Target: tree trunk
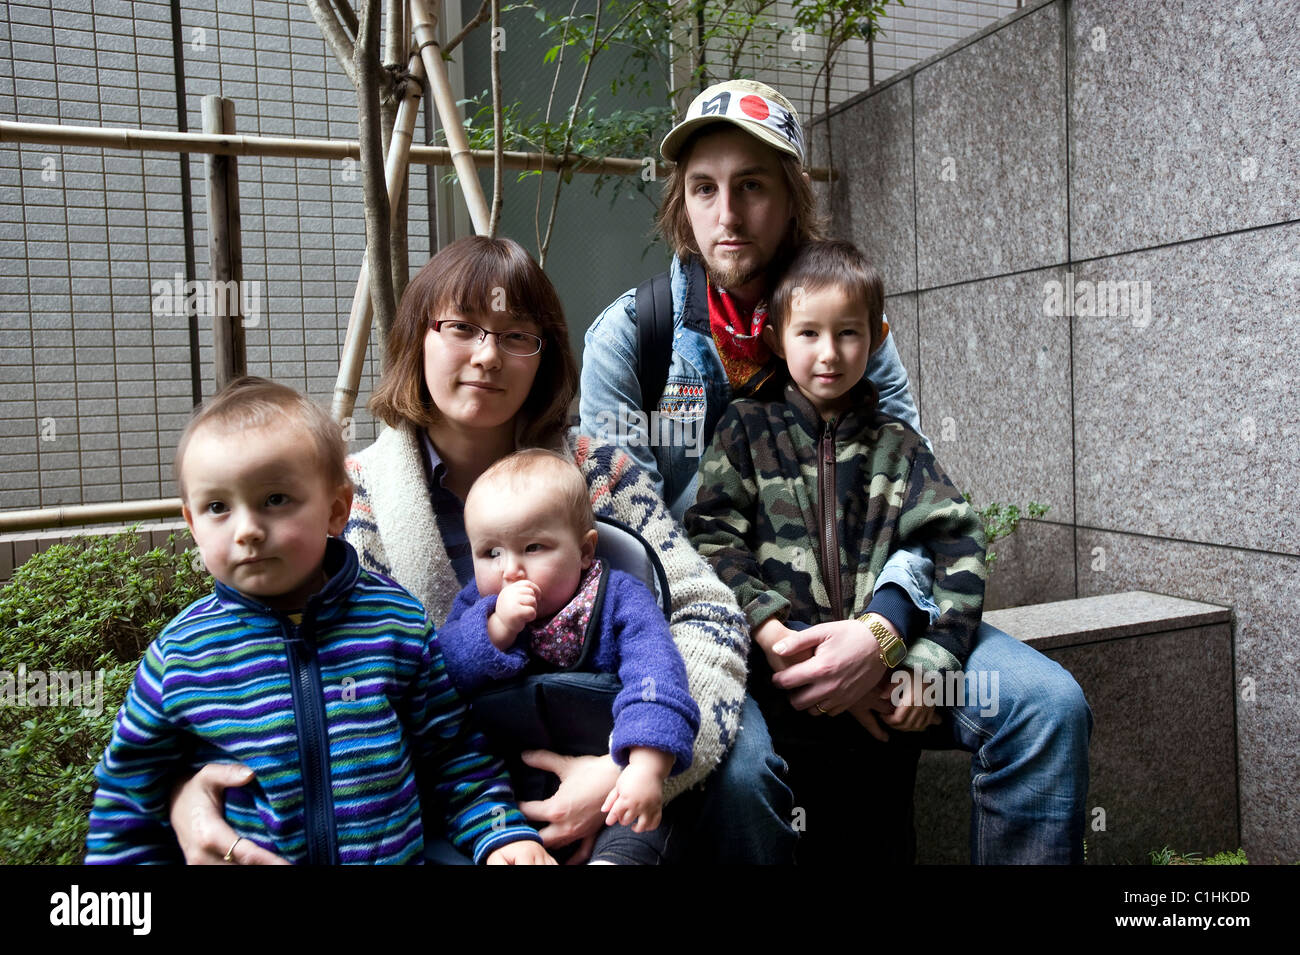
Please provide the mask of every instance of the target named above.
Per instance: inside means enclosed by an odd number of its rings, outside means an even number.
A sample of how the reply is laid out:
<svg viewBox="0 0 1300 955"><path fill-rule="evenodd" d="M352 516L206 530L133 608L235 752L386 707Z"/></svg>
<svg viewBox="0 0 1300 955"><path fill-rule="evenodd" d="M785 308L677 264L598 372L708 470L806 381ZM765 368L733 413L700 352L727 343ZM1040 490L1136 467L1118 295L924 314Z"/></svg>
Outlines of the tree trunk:
<svg viewBox="0 0 1300 955"><path fill-rule="evenodd" d="M366 255L374 313L382 336L390 329L395 318L396 302L391 270L391 215L384 172L384 151L381 139L382 121L379 98L381 77L379 30L381 0L364 0L359 18L359 31L355 52L362 179L363 183L367 248Z"/></svg>
<svg viewBox="0 0 1300 955"><path fill-rule="evenodd" d="M386 160L395 121L397 109L405 91L394 80L406 67L411 45L405 0L385 0L385 41L384 64L385 88L381 91L383 130L382 143ZM409 213L408 200L409 172L407 172L396 206L391 209L390 234L390 269L395 300L400 300L409 277ZM378 326L380 339L377 345L382 345L382 336L389 330L382 323Z"/></svg>

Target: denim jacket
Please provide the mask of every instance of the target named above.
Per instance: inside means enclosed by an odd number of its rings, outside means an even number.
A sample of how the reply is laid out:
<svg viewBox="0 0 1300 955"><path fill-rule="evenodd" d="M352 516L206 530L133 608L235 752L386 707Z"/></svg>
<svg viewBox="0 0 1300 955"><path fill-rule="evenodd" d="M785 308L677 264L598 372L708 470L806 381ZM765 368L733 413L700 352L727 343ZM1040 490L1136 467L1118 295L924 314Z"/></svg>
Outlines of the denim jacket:
<svg viewBox="0 0 1300 955"><path fill-rule="evenodd" d="M616 299L592 323L585 335L579 408L581 432L619 446L647 471L678 522L696 498L700 460L733 393L709 330L706 280L702 265L693 258L683 263L674 255L670 270L674 323L674 347L663 395L651 415L641 408L641 387L636 375L638 345L634 288ZM908 378L891 335L871 357L865 374L878 389L880 410L920 431L919 419L908 385ZM940 614L932 598L933 562L924 551L899 550L890 557L874 587L894 582L905 590L917 608L928 613L932 623Z"/></svg>

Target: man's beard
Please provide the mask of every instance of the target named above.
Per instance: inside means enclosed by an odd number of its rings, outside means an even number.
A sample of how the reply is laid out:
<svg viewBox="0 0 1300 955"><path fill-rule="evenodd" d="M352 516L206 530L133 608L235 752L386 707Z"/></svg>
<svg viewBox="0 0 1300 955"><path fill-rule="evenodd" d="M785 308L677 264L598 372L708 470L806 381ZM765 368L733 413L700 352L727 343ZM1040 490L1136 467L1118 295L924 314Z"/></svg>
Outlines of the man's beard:
<svg viewBox="0 0 1300 955"><path fill-rule="evenodd" d="M715 265L702 255L698 256L704 267L710 282L716 287L726 290L735 290L760 277L766 277L764 295L769 293L787 266L794 252L794 243L792 233L788 231L770 260L760 265L752 267L743 266L733 260L725 260Z"/></svg>
<svg viewBox="0 0 1300 955"><path fill-rule="evenodd" d="M726 290L733 290L744 286L754 279L766 274L768 269L768 263L757 267L743 266L737 263L721 263L718 267L704 258L704 264L707 276L715 287Z"/></svg>

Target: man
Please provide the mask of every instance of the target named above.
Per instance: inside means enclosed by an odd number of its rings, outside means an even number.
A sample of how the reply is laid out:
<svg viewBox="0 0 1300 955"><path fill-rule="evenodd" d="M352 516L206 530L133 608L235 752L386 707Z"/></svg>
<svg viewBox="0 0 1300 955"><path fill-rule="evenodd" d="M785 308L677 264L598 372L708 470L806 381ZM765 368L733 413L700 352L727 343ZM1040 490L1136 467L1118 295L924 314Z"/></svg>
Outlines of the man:
<svg viewBox="0 0 1300 955"><path fill-rule="evenodd" d="M660 146L665 159L676 163L663 194L657 225L675 252L669 275L672 305L672 354L657 405L643 409L643 385L656 394L660 383L639 380L638 312L636 292L628 291L599 315L586 334L580 400L582 431L618 443L651 474L678 519L695 500L699 459L728 401L755 394L775 372L760 335L766 316L765 297L797 244L823 236L804 162L803 134L793 106L773 88L751 81L728 81L702 91ZM997 713L973 700L945 722L950 744L973 752L971 850L974 863L1081 863L1091 713L1075 680L1060 666L987 624L982 624L966 668L1000 674ZM786 648L789 656L816 647L814 660L791 667L777 677L798 709L846 692L879 694L884 684L861 686L862 660L884 653L868 624L856 619L814 626ZM921 634L939 612L930 596L933 564L927 554L901 551L893 555L876 583L869 619L881 620L894 638ZM887 335L866 369L878 391L881 411L921 429L893 338ZM723 763L722 774L753 771L761 761L750 751L769 742L758 708L747 701L737 753Z"/></svg>

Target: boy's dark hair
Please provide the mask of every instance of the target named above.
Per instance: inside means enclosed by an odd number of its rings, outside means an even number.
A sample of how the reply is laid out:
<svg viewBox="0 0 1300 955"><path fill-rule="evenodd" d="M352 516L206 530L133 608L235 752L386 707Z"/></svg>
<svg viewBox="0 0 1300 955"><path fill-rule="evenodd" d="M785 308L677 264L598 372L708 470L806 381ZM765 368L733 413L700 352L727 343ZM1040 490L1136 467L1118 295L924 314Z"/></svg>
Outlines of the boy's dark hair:
<svg viewBox="0 0 1300 955"><path fill-rule="evenodd" d="M852 243L841 240L824 240L805 243L798 250L786 269L771 298L769 306L769 319L775 332L779 335L789 318L792 309L802 294L818 292L830 288L841 289L864 309L867 315L873 353L883 342L884 285L880 273Z"/></svg>
<svg viewBox="0 0 1300 955"><path fill-rule="evenodd" d="M195 410L179 441L174 461L174 474L182 499L186 493L182 480L183 458L190 440L202 427L215 426L225 432L266 427L273 424L285 424L301 428L309 433L316 448L318 464L323 474L333 486L351 485L344 465L347 450L341 427L325 410L292 388L260 377L244 376L233 381Z"/></svg>

